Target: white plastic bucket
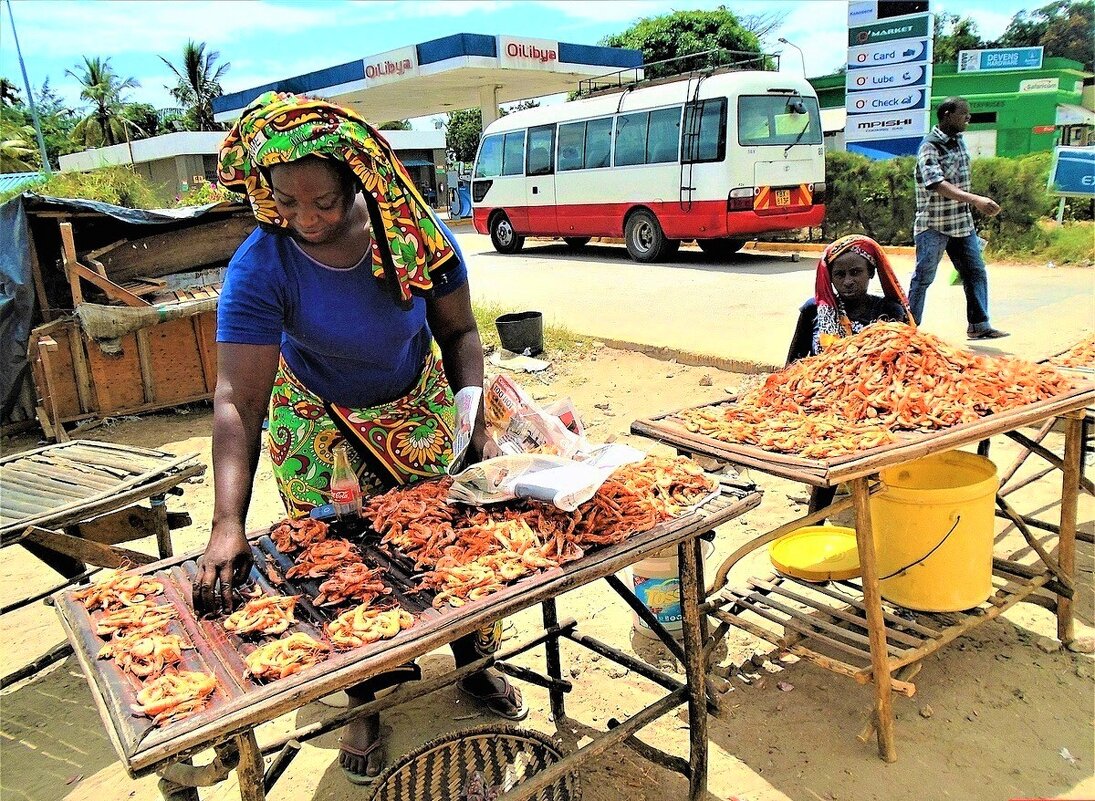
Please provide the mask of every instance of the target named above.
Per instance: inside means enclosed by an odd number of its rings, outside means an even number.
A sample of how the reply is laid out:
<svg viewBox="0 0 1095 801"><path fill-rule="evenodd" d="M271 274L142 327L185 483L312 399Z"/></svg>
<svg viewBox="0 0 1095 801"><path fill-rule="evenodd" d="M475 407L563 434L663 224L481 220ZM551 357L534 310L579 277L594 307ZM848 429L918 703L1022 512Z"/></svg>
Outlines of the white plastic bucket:
<svg viewBox="0 0 1095 801"><path fill-rule="evenodd" d="M631 578L630 585L636 596L667 630L675 634L680 632L682 627L682 616L680 600L677 545L662 550L630 567ZM657 635L632 611L633 631L648 638L657 639ZM714 547L710 542L702 541L702 558L706 561L714 551Z"/></svg>

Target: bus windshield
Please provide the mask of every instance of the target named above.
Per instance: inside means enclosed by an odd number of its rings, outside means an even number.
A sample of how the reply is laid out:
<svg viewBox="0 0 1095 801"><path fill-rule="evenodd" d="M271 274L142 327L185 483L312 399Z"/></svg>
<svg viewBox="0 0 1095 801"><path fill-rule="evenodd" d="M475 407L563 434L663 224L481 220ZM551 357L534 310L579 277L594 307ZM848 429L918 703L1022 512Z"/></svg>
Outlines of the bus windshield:
<svg viewBox="0 0 1095 801"><path fill-rule="evenodd" d="M817 99L810 97L777 95L739 96L738 103L738 140L740 145L747 146L782 145L800 144L813 145L822 144L823 137Z"/></svg>

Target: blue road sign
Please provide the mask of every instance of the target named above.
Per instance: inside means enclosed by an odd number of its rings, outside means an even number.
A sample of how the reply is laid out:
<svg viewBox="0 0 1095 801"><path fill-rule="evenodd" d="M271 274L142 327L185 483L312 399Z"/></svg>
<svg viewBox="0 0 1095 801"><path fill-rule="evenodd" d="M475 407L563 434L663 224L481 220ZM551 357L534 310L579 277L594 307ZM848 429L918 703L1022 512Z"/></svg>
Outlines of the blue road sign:
<svg viewBox="0 0 1095 801"><path fill-rule="evenodd" d="M1054 159L1050 172L1049 189L1054 193L1067 196L1095 197L1095 146L1091 147L1057 147L1054 151Z"/></svg>

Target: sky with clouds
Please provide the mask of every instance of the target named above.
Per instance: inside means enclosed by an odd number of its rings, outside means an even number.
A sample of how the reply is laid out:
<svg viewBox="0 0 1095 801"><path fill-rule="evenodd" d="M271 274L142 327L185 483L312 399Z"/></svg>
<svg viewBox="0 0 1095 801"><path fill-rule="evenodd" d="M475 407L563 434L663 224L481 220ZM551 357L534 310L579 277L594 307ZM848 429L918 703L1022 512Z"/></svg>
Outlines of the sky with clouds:
<svg viewBox="0 0 1095 801"><path fill-rule="evenodd" d="M128 99L165 107L175 105L167 91L171 73L158 56L178 62L186 40L204 41L231 65L221 85L227 93L459 32L526 36L583 44L595 44L604 36L621 31L639 18L688 9L710 9L726 2L738 15L780 14L783 22L765 48L775 53L785 46L773 40L780 35L802 48L808 76L831 73L844 62L847 3L843 0L699 0L447 0L374 0L368 3L333 0L13 0L11 9L30 80L37 90L47 77L52 88L76 108L80 105L76 80L64 74L85 56L109 57L117 74L138 80ZM1032 5L1024 0L932 0L932 11L972 16L983 39L999 36L1015 13ZM0 21L0 74L23 86L11 37L12 29L6 1ZM800 69L797 51L787 51L783 69Z"/></svg>

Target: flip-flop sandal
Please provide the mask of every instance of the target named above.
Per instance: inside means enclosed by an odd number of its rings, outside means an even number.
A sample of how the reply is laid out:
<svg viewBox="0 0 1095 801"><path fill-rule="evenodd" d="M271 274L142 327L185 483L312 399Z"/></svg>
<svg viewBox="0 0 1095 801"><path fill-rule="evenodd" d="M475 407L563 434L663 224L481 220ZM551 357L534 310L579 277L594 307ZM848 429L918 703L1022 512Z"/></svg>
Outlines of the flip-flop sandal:
<svg viewBox="0 0 1095 801"><path fill-rule="evenodd" d="M358 749L347 744L340 738L338 744L340 752L344 752L365 759L385 743L382 735L364 749ZM378 776L356 773L339 764L349 782L355 785L362 786L371 784ZM384 767L382 763L380 773Z"/></svg>
<svg viewBox="0 0 1095 801"><path fill-rule="evenodd" d="M458 689L465 695L478 703L492 713L509 720L516 721L524 720L529 715L529 709L527 701L516 687L512 685L504 674L499 674L503 682L503 691L483 695L471 692L465 685L463 681L457 683Z"/></svg>

